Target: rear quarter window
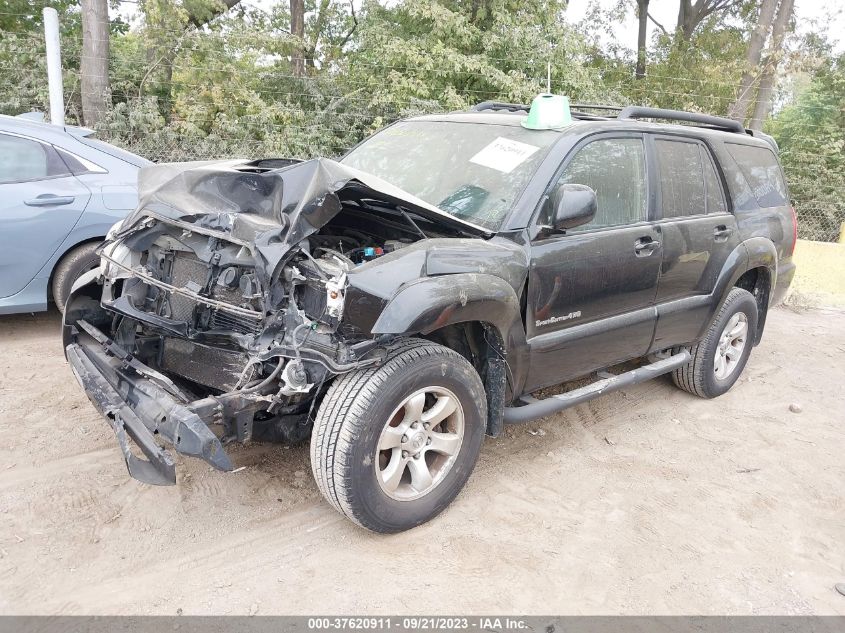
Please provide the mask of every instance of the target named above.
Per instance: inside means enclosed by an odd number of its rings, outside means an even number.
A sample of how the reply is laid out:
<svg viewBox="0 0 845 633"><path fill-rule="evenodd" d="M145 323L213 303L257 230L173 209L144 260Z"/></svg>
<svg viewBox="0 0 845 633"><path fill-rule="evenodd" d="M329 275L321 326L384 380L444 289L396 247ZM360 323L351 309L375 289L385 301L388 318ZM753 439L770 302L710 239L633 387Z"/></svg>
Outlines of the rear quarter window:
<svg viewBox="0 0 845 633"><path fill-rule="evenodd" d="M774 207L788 205L788 197L786 187L781 168L773 152L769 148L733 143L725 143L726 148L739 167L759 207Z"/></svg>

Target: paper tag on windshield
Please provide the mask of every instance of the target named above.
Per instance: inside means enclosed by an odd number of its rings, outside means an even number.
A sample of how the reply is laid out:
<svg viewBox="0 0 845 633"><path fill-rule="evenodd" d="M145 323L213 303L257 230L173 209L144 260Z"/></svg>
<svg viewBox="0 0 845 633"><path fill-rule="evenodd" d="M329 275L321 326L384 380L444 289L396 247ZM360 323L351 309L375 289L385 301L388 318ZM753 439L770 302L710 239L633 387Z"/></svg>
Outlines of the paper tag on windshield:
<svg viewBox="0 0 845 633"><path fill-rule="evenodd" d="M503 173L509 173L532 155L539 147L512 140L502 137L498 137L468 160L473 163L497 170Z"/></svg>

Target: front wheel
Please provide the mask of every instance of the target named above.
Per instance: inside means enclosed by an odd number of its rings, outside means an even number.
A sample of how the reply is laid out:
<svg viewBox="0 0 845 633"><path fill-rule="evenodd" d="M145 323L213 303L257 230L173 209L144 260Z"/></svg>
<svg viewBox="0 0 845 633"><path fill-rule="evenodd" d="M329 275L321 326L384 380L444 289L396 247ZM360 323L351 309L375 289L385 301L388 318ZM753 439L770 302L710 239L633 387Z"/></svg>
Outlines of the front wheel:
<svg viewBox="0 0 845 633"><path fill-rule="evenodd" d="M454 499L466 482L476 463L483 440L486 421L486 398L480 377L469 362L453 350L420 339L409 339L392 350L386 362L376 368L352 372L337 379L329 389L318 412L311 441L311 463L315 479L323 495L341 513L360 525L377 532L390 533L412 528L436 516Z"/></svg>

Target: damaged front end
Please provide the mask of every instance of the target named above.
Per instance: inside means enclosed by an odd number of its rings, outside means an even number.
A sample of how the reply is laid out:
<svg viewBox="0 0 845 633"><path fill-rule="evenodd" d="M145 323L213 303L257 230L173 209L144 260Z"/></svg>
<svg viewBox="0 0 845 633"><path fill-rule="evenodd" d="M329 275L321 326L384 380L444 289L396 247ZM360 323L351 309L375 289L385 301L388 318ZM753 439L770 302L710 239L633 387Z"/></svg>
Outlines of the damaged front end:
<svg viewBox="0 0 845 633"><path fill-rule="evenodd" d="M400 281L424 274L424 259L413 255L422 239L479 235L484 229L465 224L377 179L334 162L320 159L311 161L239 161L155 166L142 171L139 209L114 230L101 249L101 267L78 280L65 310L64 341L67 359L88 396L114 428L131 476L151 484L175 484L174 462L161 442L186 455L200 457L219 470L233 469L223 445L257 439L297 442L309 437L312 411L333 376L380 363L391 334L374 335L370 327Z"/></svg>

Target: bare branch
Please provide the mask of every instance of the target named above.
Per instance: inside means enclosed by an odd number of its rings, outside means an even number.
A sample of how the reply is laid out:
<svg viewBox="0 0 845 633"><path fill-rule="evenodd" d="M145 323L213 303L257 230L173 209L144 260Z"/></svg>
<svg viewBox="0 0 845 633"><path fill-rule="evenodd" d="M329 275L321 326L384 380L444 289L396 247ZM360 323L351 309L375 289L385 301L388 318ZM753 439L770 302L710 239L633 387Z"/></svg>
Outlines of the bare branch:
<svg viewBox="0 0 845 633"><path fill-rule="evenodd" d="M666 28L652 16L650 12L646 12L647 17L666 35L670 35L669 34Z"/></svg>
<svg viewBox="0 0 845 633"><path fill-rule="evenodd" d="M351 28L340 43L338 47L341 50L348 42L358 26L358 22L354 7L354 0L350 0L350 7L353 24Z"/></svg>

